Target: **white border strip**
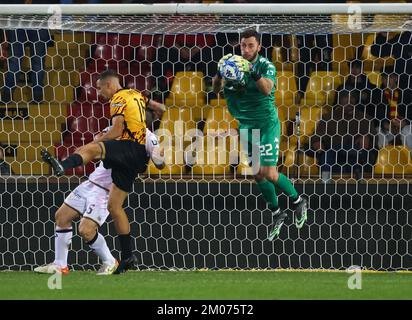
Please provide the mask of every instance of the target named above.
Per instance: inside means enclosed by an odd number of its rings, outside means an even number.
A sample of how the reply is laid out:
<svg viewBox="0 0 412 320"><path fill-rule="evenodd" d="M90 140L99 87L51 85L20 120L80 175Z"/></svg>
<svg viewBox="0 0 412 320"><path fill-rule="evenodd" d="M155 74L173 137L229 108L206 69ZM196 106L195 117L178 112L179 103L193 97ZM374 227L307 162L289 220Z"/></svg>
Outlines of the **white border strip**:
<svg viewBox="0 0 412 320"><path fill-rule="evenodd" d="M177 4L172 3L168 4L87 4L77 5L73 4L65 5L49 5L45 4L41 5L0 5L0 15L44 15L53 14L53 8L59 7L62 14L73 15L133 15L156 14L235 14L254 15L259 14L263 15L278 14L345 14L352 13L354 7L359 8L362 14L412 14L412 4L398 3L384 3L364 4L366 3L324 4Z"/></svg>

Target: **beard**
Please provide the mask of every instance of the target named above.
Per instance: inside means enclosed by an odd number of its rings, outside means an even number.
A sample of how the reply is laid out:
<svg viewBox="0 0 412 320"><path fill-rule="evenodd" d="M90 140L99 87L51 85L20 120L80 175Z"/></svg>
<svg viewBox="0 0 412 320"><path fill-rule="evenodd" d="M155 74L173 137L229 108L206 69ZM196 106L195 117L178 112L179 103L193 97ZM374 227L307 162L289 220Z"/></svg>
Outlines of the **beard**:
<svg viewBox="0 0 412 320"><path fill-rule="evenodd" d="M255 60L258 54L258 51L256 51L250 59L245 59L248 60L250 62Z"/></svg>

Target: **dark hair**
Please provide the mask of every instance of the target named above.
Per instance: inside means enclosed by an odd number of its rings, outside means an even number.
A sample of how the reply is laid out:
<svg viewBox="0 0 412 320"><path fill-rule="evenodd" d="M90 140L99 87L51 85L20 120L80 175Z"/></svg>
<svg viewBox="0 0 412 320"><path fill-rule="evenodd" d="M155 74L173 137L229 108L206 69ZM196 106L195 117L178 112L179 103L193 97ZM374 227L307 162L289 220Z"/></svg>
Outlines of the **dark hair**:
<svg viewBox="0 0 412 320"><path fill-rule="evenodd" d="M246 38L255 37L256 41L260 44L260 35L256 30L252 29L248 29L248 30L243 31L240 36L240 40L244 38Z"/></svg>
<svg viewBox="0 0 412 320"><path fill-rule="evenodd" d="M106 70L100 74L99 78L97 79L101 80L108 79L106 78L112 77L119 78L117 72L113 70L109 69Z"/></svg>

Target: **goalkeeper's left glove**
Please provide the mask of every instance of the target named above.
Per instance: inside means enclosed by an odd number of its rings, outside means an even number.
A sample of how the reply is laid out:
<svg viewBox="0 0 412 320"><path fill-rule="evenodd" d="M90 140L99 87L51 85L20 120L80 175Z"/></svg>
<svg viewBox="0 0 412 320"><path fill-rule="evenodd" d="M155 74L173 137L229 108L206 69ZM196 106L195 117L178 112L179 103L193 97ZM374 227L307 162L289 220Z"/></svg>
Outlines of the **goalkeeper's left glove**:
<svg viewBox="0 0 412 320"><path fill-rule="evenodd" d="M257 80L261 79L262 75L261 76L260 72L253 68L252 70L251 68L250 74L251 78L255 81L259 81Z"/></svg>
<svg viewBox="0 0 412 320"><path fill-rule="evenodd" d="M237 67L238 67L241 72L249 72L251 68L251 65L249 61L245 59L241 56L236 55L231 58L235 63Z"/></svg>

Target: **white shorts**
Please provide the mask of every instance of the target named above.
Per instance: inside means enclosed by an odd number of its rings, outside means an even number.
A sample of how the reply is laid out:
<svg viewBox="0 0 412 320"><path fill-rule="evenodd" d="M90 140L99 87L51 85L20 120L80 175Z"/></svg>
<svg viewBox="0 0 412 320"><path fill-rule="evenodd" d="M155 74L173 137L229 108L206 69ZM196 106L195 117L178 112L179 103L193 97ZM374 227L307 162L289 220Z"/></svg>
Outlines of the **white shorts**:
<svg viewBox="0 0 412 320"><path fill-rule="evenodd" d="M88 181L85 181L73 190L65 200L64 203L70 207L75 210L81 215L94 221L100 226L105 222L109 214L107 207L108 203L108 198L109 192L94 184Z"/></svg>

